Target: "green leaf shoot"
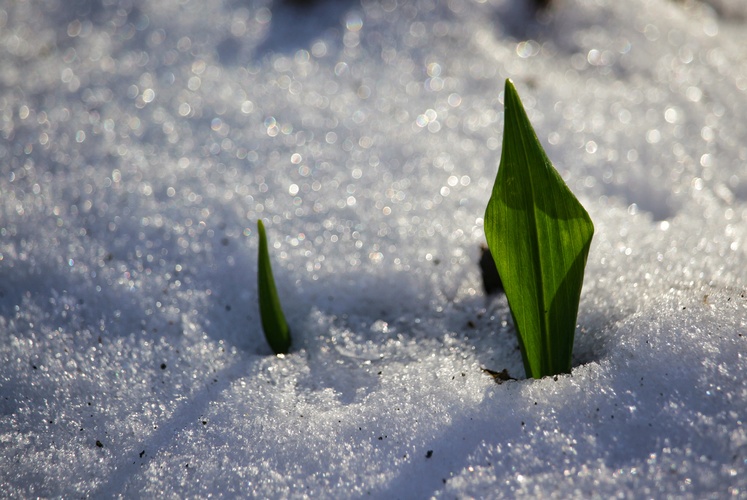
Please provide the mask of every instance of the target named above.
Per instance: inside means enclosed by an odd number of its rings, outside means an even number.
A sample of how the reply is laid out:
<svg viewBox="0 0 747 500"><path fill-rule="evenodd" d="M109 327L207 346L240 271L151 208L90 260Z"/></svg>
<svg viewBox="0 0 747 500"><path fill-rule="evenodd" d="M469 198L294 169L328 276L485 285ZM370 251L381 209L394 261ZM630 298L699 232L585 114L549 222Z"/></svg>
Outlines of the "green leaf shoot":
<svg viewBox="0 0 747 500"><path fill-rule="evenodd" d="M288 352L291 343L290 330L285 319L278 296L272 271L265 229L262 221L258 220L259 245L258 258L258 280L259 306L262 325L267 341L275 354L284 354Z"/></svg>
<svg viewBox="0 0 747 500"><path fill-rule="evenodd" d="M504 95L504 131L500 164L484 219L486 238L502 281L514 321L527 377L536 378L570 372L576 321L586 262L594 230L593 224L587 212L567 186L548 158L533 129L513 83L507 78Z"/></svg>

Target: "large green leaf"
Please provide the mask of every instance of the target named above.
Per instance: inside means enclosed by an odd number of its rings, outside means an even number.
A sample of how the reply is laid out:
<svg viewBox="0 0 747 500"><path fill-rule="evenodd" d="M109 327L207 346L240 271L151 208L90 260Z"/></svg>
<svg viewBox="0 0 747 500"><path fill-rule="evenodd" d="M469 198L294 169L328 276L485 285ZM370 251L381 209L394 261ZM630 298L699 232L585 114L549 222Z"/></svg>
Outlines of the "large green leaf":
<svg viewBox="0 0 747 500"><path fill-rule="evenodd" d="M536 378L570 371L576 320L586 262L594 228L588 213L566 185L547 157L530 123L513 83L506 79L503 146L499 168L485 215L485 230L487 241L502 281L515 324L527 376Z"/></svg>
<svg viewBox="0 0 747 500"><path fill-rule="evenodd" d="M275 354L283 354L288 352L291 343L290 330L285 319L278 296L272 271L268 249L265 229L262 221L258 219L258 230L260 239L258 257L258 279L259 305L262 325L267 341Z"/></svg>

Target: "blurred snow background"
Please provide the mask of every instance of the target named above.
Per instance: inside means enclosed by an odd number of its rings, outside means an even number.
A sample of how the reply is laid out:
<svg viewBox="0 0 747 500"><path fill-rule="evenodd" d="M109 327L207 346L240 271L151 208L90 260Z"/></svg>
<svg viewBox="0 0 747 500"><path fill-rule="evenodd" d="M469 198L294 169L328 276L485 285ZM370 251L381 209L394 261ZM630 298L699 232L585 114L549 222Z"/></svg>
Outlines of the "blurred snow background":
<svg viewBox="0 0 747 500"><path fill-rule="evenodd" d="M747 200L747 4L739 0L556 0L543 10L527 0L321 0L317 2L159 0L0 1L0 488L7 496L140 496L375 497L379 498L609 496L745 497L747 489L747 293L745 289ZM483 368L524 377L505 297L484 295L479 268L482 217L500 157L503 81L512 77L550 158L593 217L596 227L578 321L573 375L496 384ZM261 332L256 301L256 218L266 220L280 295L295 337L293 353L272 357Z"/></svg>

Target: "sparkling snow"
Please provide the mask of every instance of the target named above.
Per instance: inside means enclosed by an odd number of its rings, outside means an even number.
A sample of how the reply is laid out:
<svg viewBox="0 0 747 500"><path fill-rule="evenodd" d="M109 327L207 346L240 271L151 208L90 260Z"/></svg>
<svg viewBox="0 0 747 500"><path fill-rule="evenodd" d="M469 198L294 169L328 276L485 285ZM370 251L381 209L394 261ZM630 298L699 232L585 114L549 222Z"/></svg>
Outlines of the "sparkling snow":
<svg viewBox="0 0 747 500"><path fill-rule="evenodd" d="M320 0L316 2L164 0L15 0L0 2L0 490L9 497L203 497L212 496L421 498L426 497L744 497L747 493L747 54L747 4L739 0L553 0L545 11L526 0ZM591 215L596 226L579 314L573 374L526 381L505 297L484 295L478 263L484 238L482 220L500 155L503 116L502 89L505 78L512 77L548 155ZM257 218L266 222L277 286L294 336L291 354L273 357L260 328L256 286ZM507 372L518 380L497 384L483 369Z"/></svg>

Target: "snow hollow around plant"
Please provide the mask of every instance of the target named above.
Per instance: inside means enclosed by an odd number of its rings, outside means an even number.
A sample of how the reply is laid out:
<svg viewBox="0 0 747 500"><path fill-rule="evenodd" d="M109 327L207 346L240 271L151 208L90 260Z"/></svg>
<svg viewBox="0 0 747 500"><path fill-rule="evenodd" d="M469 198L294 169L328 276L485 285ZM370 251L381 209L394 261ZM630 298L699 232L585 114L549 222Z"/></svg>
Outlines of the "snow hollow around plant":
<svg viewBox="0 0 747 500"><path fill-rule="evenodd" d="M0 3L0 486L4 496L327 497L421 498L428 497L744 497L747 493L747 125L747 9L741 0L558 0L537 13L530 2L502 0L321 0L317 2L162 0L18 0ZM579 311L573 374L526 381L505 296L485 296L478 267L485 209L500 156L503 119L502 91L505 78L512 78L549 157L591 215L596 227ZM266 222L277 286L294 336L292 353L273 357L260 329L256 282L258 217ZM520 380L497 383L483 369L502 371Z"/></svg>

